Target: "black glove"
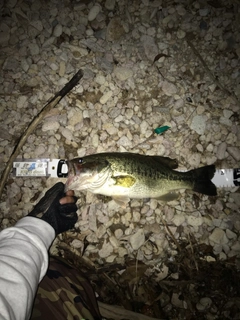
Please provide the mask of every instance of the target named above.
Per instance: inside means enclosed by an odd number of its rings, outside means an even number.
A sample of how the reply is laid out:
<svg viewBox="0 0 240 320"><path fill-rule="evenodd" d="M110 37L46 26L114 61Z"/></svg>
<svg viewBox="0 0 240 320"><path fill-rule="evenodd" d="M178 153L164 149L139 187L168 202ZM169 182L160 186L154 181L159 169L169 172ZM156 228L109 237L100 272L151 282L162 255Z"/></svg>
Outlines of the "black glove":
<svg viewBox="0 0 240 320"><path fill-rule="evenodd" d="M59 202L60 199L65 196L64 189L64 184L60 182L55 184L52 188L48 190L44 196L38 203L34 208L27 216L33 216L42 219L48 223L54 228L56 235L73 228L78 218L76 211L78 210L76 204L77 198L73 197L75 201L74 203L69 203L61 205Z"/></svg>

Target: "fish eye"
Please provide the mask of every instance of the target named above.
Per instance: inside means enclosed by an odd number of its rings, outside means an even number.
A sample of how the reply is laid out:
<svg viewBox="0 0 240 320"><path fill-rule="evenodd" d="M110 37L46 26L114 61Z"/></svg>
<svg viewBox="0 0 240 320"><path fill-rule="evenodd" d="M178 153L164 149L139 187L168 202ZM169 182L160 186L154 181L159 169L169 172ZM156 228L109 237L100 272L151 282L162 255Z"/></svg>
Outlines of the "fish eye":
<svg viewBox="0 0 240 320"><path fill-rule="evenodd" d="M81 165L83 163L83 159L81 158L79 158L78 161Z"/></svg>

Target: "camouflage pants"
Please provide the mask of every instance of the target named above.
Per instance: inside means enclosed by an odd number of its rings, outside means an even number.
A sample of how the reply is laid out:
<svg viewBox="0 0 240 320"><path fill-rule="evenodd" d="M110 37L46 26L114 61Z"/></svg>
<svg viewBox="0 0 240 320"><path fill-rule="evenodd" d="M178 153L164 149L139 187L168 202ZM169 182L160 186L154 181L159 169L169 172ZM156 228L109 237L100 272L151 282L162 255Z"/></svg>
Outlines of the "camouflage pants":
<svg viewBox="0 0 240 320"><path fill-rule="evenodd" d="M80 274L78 270L59 259L51 257L50 260L50 264L47 273L39 285L35 300L31 319L38 320L42 319L47 320L61 319L68 320L74 319L75 320L101 320L102 318L100 314L94 292L89 282Z"/></svg>

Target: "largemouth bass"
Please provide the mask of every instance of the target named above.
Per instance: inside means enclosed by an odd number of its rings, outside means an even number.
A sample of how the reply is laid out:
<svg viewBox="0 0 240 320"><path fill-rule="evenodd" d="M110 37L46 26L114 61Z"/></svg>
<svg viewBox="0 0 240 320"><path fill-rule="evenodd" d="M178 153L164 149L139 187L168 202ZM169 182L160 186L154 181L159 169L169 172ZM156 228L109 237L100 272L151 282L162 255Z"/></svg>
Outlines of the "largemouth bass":
<svg viewBox="0 0 240 320"><path fill-rule="evenodd" d="M87 190L96 194L100 194L113 197L116 200L122 202L128 202L130 198L157 198L164 201L170 201L179 197L173 191L179 189L191 189L196 192L212 196L217 195L216 187L211 181L215 172L215 166L211 165L202 167L185 172L180 172L173 170L178 167L177 161L166 157L142 155L133 153L119 153L102 153L89 155L82 158L75 158L67 162L68 164L68 179L66 183L66 190Z"/></svg>

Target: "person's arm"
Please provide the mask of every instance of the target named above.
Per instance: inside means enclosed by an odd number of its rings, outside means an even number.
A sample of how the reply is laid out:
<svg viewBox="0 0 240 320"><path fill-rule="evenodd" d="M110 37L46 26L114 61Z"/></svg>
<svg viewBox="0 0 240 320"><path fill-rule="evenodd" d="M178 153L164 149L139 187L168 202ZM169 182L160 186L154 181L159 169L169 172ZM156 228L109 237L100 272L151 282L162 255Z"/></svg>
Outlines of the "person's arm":
<svg viewBox="0 0 240 320"><path fill-rule="evenodd" d="M49 224L42 220L31 217L26 217L22 219L13 227L6 229L0 233L0 319L28 319L30 316L34 299L38 284L45 274L48 266L48 250L55 237L55 231Z"/></svg>
<svg viewBox="0 0 240 320"><path fill-rule="evenodd" d="M14 227L11 227L0 232L0 319L17 320L25 320L30 318L33 303L38 284L45 274L48 266L48 250L56 235L73 228L77 220L77 213L76 198L73 191L68 191L65 195L63 183L58 183L50 189L29 214L28 216L18 221Z"/></svg>

